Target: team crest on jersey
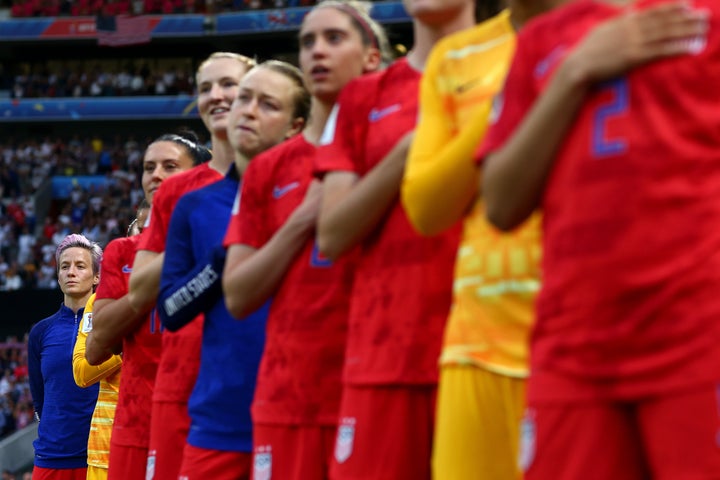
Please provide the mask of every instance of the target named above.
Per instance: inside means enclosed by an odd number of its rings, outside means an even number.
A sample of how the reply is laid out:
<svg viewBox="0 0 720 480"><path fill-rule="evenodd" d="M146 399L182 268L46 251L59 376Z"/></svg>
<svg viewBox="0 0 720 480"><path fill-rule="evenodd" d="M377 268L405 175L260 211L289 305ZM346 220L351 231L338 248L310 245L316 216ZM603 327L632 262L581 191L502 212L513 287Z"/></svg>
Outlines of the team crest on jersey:
<svg viewBox="0 0 720 480"><path fill-rule="evenodd" d="M92 312L88 312L83 315L81 330L81 332L85 334L89 333L92 329Z"/></svg>
<svg viewBox="0 0 720 480"><path fill-rule="evenodd" d="M535 457L537 432L535 418L535 412L529 408L525 414L520 426L520 445L518 463L519 468L524 472L528 470L532 463Z"/></svg>
<svg viewBox="0 0 720 480"><path fill-rule="evenodd" d="M156 452L157 451L153 450L149 452L147 462L146 471L146 475L145 480L153 480L155 473L155 468Z"/></svg>
<svg viewBox="0 0 720 480"><path fill-rule="evenodd" d="M272 453L269 451L259 451L254 454L253 463L253 480L270 480L272 473Z"/></svg>
<svg viewBox="0 0 720 480"><path fill-rule="evenodd" d="M338 463L343 463L351 456L353 448L355 431L355 425L356 421L355 418L343 418L338 429L334 454L335 458Z"/></svg>

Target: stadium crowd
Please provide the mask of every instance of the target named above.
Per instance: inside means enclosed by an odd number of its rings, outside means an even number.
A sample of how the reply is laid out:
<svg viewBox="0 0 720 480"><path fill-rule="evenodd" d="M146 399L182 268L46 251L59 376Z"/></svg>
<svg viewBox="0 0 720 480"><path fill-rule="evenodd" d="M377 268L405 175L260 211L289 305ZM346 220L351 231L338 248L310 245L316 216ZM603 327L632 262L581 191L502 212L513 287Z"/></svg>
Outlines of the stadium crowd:
<svg viewBox="0 0 720 480"><path fill-rule="evenodd" d="M23 340L13 337L8 337L4 342L0 343L0 367L2 374L0 378L0 439L22 428L34 421L32 400L29 387L27 357L27 334Z"/></svg>
<svg viewBox="0 0 720 480"><path fill-rule="evenodd" d="M14 290L24 288L57 288L54 252L62 239L71 232L81 232L104 247L112 239L123 235L142 197L142 191L139 184L142 170L142 153L150 139L137 140L133 137L102 139L98 136L87 138L76 135L70 139L46 138L40 142L31 139L15 142L11 140L0 147L3 162L0 166L0 237L0 290ZM52 198L42 211L43 216L38 221L38 210L35 198L41 188L51 189L51 178L55 176L99 175L107 181L84 188L79 184L74 185L67 198Z"/></svg>
<svg viewBox="0 0 720 480"><path fill-rule="evenodd" d="M115 62L115 68L97 65L80 65L72 67L65 65L59 66L46 63L19 66L20 72L7 72L0 83L9 86L9 96L14 99L29 98L136 96L151 95L192 95L195 89L193 73L186 67L170 66L166 68L150 67L147 62L131 62Z"/></svg>
<svg viewBox="0 0 720 480"><path fill-rule="evenodd" d="M103 0L12 0L11 13L14 18L33 17L84 16L130 14L170 14L217 13L274 8L282 8L313 5L316 0L225 0L221 1L211 0L113 0L109 1Z"/></svg>

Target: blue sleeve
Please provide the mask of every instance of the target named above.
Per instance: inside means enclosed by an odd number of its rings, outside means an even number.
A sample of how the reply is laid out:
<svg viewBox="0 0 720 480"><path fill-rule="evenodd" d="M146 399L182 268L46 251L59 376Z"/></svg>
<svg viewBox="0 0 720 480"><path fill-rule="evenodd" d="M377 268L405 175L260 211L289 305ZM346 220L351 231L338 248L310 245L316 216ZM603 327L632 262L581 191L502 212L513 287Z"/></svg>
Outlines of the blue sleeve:
<svg viewBox="0 0 720 480"><path fill-rule="evenodd" d="M28 368L30 388L35 414L38 420L41 418L44 400L44 380L41 367L42 339L48 323L43 321L32 328L28 340Z"/></svg>
<svg viewBox="0 0 720 480"><path fill-rule="evenodd" d="M179 202L171 218L168 231L164 262L157 305L157 311L164 327L171 331L176 331L191 321L198 315L215 304L222 295L221 276L225 260L225 249L220 245L216 246L204 261L196 261L191 242L192 236L187 212Z"/></svg>

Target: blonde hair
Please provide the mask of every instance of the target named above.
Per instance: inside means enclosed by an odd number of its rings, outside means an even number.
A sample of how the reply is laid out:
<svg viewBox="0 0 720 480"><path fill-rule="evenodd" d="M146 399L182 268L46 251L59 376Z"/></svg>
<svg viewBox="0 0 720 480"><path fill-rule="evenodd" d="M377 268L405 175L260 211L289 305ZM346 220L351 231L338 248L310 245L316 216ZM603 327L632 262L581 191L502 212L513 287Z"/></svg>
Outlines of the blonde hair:
<svg viewBox="0 0 720 480"><path fill-rule="evenodd" d="M246 72L253 68L257 64L256 60L246 56L239 54L231 52L214 52L203 61L201 63L198 67L196 74L196 83L198 80L198 76L200 71L209 63L214 60L221 59L231 59L236 60L245 67Z"/></svg>
<svg viewBox="0 0 720 480"><path fill-rule="evenodd" d="M334 8L348 16L355 28L360 34L364 45L376 48L379 50L383 64L387 64L393 61L395 57L384 28L375 20L371 16L371 11L373 7L373 2L357 0L321 0L315 8Z"/></svg>
<svg viewBox="0 0 720 480"><path fill-rule="evenodd" d="M271 59L258 64L255 68L264 68L285 76L296 85L295 91L293 95L293 114L294 118L300 118L307 122L310 113L311 99L311 95L305 84L302 72L299 68L289 63L283 61Z"/></svg>

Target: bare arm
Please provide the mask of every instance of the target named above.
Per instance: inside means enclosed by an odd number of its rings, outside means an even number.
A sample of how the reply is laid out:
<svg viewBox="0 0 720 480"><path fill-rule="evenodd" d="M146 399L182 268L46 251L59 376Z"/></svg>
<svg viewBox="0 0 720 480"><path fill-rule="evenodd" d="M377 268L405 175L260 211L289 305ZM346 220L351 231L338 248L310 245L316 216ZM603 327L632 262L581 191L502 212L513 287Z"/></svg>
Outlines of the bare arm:
<svg viewBox="0 0 720 480"><path fill-rule="evenodd" d="M678 41L703 34L707 28L705 14L689 10L684 3L661 4L641 11L630 10L597 26L559 66L545 91L537 101L511 138L501 149L489 155L484 164L482 187L489 220L500 229L509 230L523 222L539 204L547 176L553 165L555 153L580 107L590 87L600 81L622 75L635 67L656 59L686 53L691 42Z"/></svg>
<svg viewBox="0 0 720 480"><path fill-rule="evenodd" d="M160 289L160 282L164 258L164 253L158 253L146 250L139 250L136 254L130 279L129 288L129 301L134 311L149 311L155 303Z"/></svg>
<svg viewBox="0 0 720 480"><path fill-rule="evenodd" d="M85 357L91 365L99 365L119 351L123 338L137 329L144 320L151 308L139 312L134 310L130 305L128 294L118 299L101 299L95 301L93 317L93 329L87 339Z"/></svg>
<svg viewBox="0 0 720 480"><path fill-rule="evenodd" d="M383 160L360 180L356 174L348 172L330 172L324 177L322 199L318 224L317 243L322 254L333 260L360 243L377 225L397 199L406 159L413 136L412 132L405 135L386 156Z"/></svg>
<svg viewBox="0 0 720 480"><path fill-rule="evenodd" d="M249 246L238 244L229 247L223 277L223 290L227 308L234 317L242 318L260 307L277 289L296 255L300 252L312 234L318 214L322 186L315 180L310 186L302 204L298 206L283 225L264 246L257 250Z"/></svg>

